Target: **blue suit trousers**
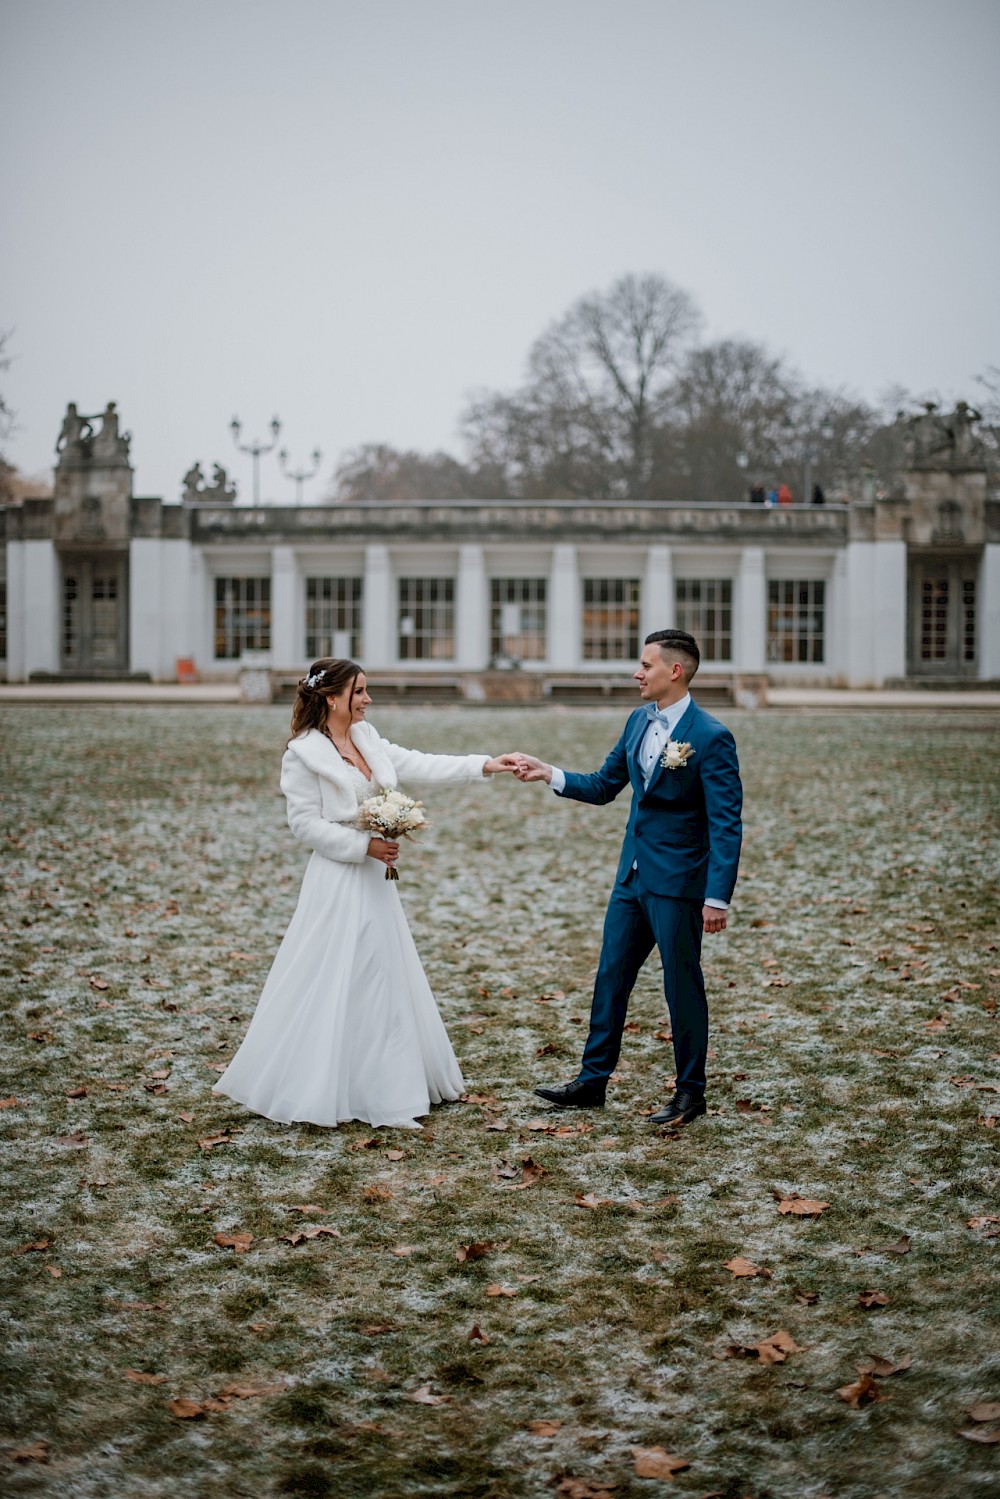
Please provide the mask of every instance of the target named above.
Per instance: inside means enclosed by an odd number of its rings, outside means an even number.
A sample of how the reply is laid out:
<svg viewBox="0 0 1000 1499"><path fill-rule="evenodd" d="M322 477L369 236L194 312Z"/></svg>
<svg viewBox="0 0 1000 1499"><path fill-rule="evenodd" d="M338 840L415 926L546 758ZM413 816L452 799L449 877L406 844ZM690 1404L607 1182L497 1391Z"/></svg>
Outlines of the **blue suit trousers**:
<svg viewBox="0 0 1000 1499"><path fill-rule="evenodd" d="M664 990L672 1028L677 1090L700 1096L704 1094L708 1037L708 1011L700 958L703 930L702 901L656 895L643 887L638 870L634 869L613 887L605 919L603 942L593 997L589 1032L579 1076L581 1081L606 1080L618 1062L629 998L640 969L655 944L663 963Z"/></svg>

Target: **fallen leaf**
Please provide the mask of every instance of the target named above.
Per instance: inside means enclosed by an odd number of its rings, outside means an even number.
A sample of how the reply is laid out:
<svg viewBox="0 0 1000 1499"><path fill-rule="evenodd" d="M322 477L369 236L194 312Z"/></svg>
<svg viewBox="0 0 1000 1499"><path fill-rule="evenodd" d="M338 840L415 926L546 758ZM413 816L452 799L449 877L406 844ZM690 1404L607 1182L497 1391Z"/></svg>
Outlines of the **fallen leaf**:
<svg viewBox="0 0 1000 1499"><path fill-rule="evenodd" d="M813 1290L797 1290L794 1294L797 1301L804 1305L814 1305L818 1301L819 1293Z"/></svg>
<svg viewBox="0 0 1000 1499"><path fill-rule="evenodd" d="M18 1099L14 1096L10 1096L0 1100L0 1110L2 1110L16 1107L18 1104Z"/></svg>
<svg viewBox="0 0 1000 1499"><path fill-rule="evenodd" d="M556 1002L566 998L565 991L558 990L541 993L535 1002L542 1003Z"/></svg>
<svg viewBox="0 0 1000 1499"><path fill-rule="evenodd" d="M994 1225L1000 1225L1000 1215L992 1214L987 1214L974 1217L967 1220L966 1227L975 1230L984 1230L987 1237L996 1237L1000 1231Z"/></svg>
<svg viewBox="0 0 1000 1499"><path fill-rule="evenodd" d="M867 1374L862 1374L856 1382L839 1388L836 1392L839 1398L853 1408L857 1409L869 1404L875 1403L885 1398L880 1394L875 1380Z"/></svg>
<svg viewBox="0 0 1000 1499"><path fill-rule="evenodd" d="M242 1400L263 1397L284 1392L287 1386L284 1380L267 1384L229 1384L217 1392L222 1399L235 1399Z"/></svg>
<svg viewBox="0 0 1000 1499"><path fill-rule="evenodd" d="M54 1138L54 1143L72 1149L79 1149L86 1148L89 1142L86 1136L80 1131L75 1131L70 1134Z"/></svg>
<svg viewBox="0 0 1000 1499"><path fill-rule="evenodd" d="M69 1099L80 1099L88 1096L88 1089L84 1086L79 1086L65 1091L65 1096Z"/></svg>
<svg viewBox="0 0 1000 1499"><path fill-rule="evenodd" d="M379 1137L373 1136L353 1143L347 1148L354 1153L361 1150L381 1148L382 1142Z"/></svg>
<svg viewBox="0 0 1000 1499"><path fill-rule="evenodd" d="M179 1419L198 1419L205 1415L204 1406L183 1397L168 1402L168 1407L172 1414Z"/></svg>
<svg viewBox="0 0 1000 1499"><path fill-rule="evenodd" d="M860 1375L869 1375L874 1378L883 1378L906 1372L912 1365L912 1356L908 1355L895 1364L890 1360L876 1355L869 1355L868 1360L856 1366Z"/></svg>
<svg viewBox="0 0 1000 1499"><path fill-rule="evenodd" d="M488 1335L484 1334L477 1323L472 1328L468 1335L468 1341L475 1342L485 1345L489 1344L491 1340Z"/></svg>
<svg viewBox="0 0 1000 1499"><path fill-rule="evenodd" d="M394 1195L391 1190L386 1187L379 1185L369 1185L364 1188L362 1192L362 1199L367 1202L371 1203L387 1201L392 1199Z"/></svg>
<svg viewBox="0 0 1000 1499"><path fill-rule="evenodd" d="M574 1200L576 1206L592 1210L595 1210L611 1203L612 1199L600 1199L591 1193L585 1195L577 1193Z"/></svg>
<svg viewBox="0 0 1000 1499"><path fill-rule="evenodd" d="M253 1241L253 1235L248 1232L238 1232L231 1234L220 1233L214 1236L214 1243L223 1248L231 1248L238 1254L246 1252Z"/></svg>
<svg viewBox="0 0 1000 1499"><path fill-rule="evenodd" d="M399 1325L392 1322L384 1322L386 1323L370 1324L361 1328L361 1335L369 1337L381 1336L399 1330Z"/></svg>
<svg viewBox="0 0 1000 1499"><path fill-rule="evenodd" d="M552 1437L558 1432L562 1424L561 1420L550 1420L541 1419L530 1421L527 1425L527 1431L533 1435L543 1437Z"/></svg>
<svg viewBox="0 0 1000 1499"><path fill-rule="evenodd" d="M280 1236L281 1240L289 1242L293 1247L304 1241L311 1241L323 1236L342 1238L341 1233L336 1229L326 1226L316 1226L306 1229L298 1230Z"/></svg>
<svg viewBox="0 0 1000 1499"><path fill-rule="evenodd" d="M1000 1421L1000 1401L980 1402L969 1408L967 1413L970 1419L976 1422L993 1422Z"/></svg>
<svg viewBox="0 0 1000 1499"><path fill-rule="evenodd" d="M756 1357L763 1365L783 1364L788 1354L803 1351L787 1331L782 1329L753 1345L729 1345L722 1357Z"/></svg>
<svg viewBox="0 0 1000 1499"><path fill-rule="evenodd" d="M46 1270L52 1278L57 1279L62 1277L63 1273L62 1269L55 1265L45 1265Z"/></svg>
<svg viewBox="0 0 1000 1499"><path fill-rule="evenodd" d="M183 1121L188 1123L193 1122L195 1116L192 1112L183 1111L178 1113L178 1118Z"/></svg>
<svg viewBox="0 0 1000 1499"><path fill-rule="evenodd" d="M157 1385L166 1381L167 1376L160 1374L152 1374L127 1368L125 1371L125 1377L133 1383L145 1385Z"/></svg>
<svg viewBox="0 0 1000 1499"><path fill-rule="evenodd" d="M517 1289L508 1289L496 1283L488 1286L485 1293L487 1296L494 1297L515 1298L518 1294Z"/></svg>
<svg viewBox="0 0 1000 1499"><path fill-rule="evenodd" d="M790 1214L798 1216L818 1216L829 1207L830 1203L798 1197L795 1193L790 1196L780 1199L778 1204L779 1212L783 1214Z"/></svg>
<svg viewBox="0 0 1000 1499"><path fill-rule="evenodd" d="M429 1178L429 1185L436 1187L443 1185L449 1180L445 1174L435 1174Z"/></svg>
<svg viewBox="0 0 1000 1499"><path fill-rule="evenodd" d="M403 1398L414 1403L434 1406L450 1402L447 1396L433 1394L431 1384L427 1383L404 1395Z"/></svg>
<svg viewBox="0 0 1000 1499"><path fill-rule="evenodd" d="M876 1290L860 1291L858 1299L861 1306L867 1309L872 1309L889 1305L890 1299L888 1293Z"/></svg>
<svg viewBox="0 0 1000 1499"><path fill-rule="evenodd" d="M218 1135L203 1138L198 1140L198 1145L204 1152L226 1144L233 1143L233 1138L227 1131Z"/></svg>
<svg viewBox="0 0 1000 1499"><path fill-rule="evenodd" d="M593 1485L570 1474L558 1474L550 1482L554 1487L554 1493L558 1499L611 1499L616 1491L616 1485Z"/></svg>
<svg viewBox="0 0 1000 1499"><path fill-rule="evenodd" d="M392 1253L399 1257L408 1257L416 1252L416 1246L401 1244L393 1248Z"/></svg>
<svg viewBox="0 0 1000 1499"><path fill-rule="evenodd" d="M8 1455L12 1461L20 1463L31 1462L48 1463L50 1445L48 1441L43 1440L22 1448L11 1450Z"/></svg>
<svg viewBox="0 0 1000 1499"><path fill-rule="evenodd" d="M631 1451L634 1460L635 1472L638 1477L645 1478L670 1479L677 1473L683 1471L691 1466L689 1460L672 1455L661 1447L644 1448L632 1446Z"/></svg>
<svg viewBox="0 0 1000 1499"><path fill-rule="evenodd" d="M460 1262L477 1260L486 1256L494 1249L494 1241L474 1241L468 1244L460 1246L456 1253L456 1259Z"/></svg>
<svg viewBox="0 0 1000 1499"><path fill-rule="evenodd" d="M106 991L109 987L109 982L101 977L92 974L89 979L90 987L98 991Z"/></svg>
<svg viewBox="0 0 1000 1499"><path fill-rule="evenodd" d="M910 1236L902 1235L895 1243L878 1246L866 1246L859 1250L854 1251L856 1255L860 1256L868 1254L897 1254L902 1255L910 1252L911 1243Z"/></svg>
<svg viewBox="0 0 1000 1499"><path fill-rule="evenodd" d="M1000 1443L1000 1427L974 1427L958 1431L959 1435L965 1439L980 1444L995 1444Z"/></svg>
<svg viewBox="0 0 1000 1499"><path fill-rule="evenodd" d="M47 1249L53 1241L54 1236L26 1243L16 1248L12 1252L13 1255L20 1255L31 1252L41 1252Z"/></svg>
<svg viewBox="0 0 1000 1499"><path fill-rule="evenodd" d="M495 1106L496 1102L496 1098L491 1095L477 1094L467 1094L460 1095L461 1102L487 1106Z"/></svg>
<svg viewBox="0 0 1000 1499"><path fill-rule="evenodd" d="M400 1161L405 1159L405 1152L398 1149L393 1149L386 1152L386 1159L393 1161Z"/></svg>
<svg viewBox="0 0 1000 1499"><path fill-rule="evenodd" d="M772 1273L769 1269L758 1267L743 1257L737 1256L729 1261L725 1262L723 1267L730 1271L735 1278L754 1277L771 1278Z"/></svg>

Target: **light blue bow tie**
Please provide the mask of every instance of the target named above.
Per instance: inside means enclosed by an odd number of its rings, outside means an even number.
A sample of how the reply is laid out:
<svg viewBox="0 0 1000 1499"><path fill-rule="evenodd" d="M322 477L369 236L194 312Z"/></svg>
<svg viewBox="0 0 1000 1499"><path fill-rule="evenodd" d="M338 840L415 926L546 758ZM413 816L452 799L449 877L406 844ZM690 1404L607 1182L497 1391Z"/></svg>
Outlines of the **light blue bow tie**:
<svg viewBox="0 0 1000 1499"><path fill-rule="evenodd" d="M650 722L659 722L669 733L670 720L671 716L668 710L659 710L655 703L646 705L646 711L647 717Z"/></svg>

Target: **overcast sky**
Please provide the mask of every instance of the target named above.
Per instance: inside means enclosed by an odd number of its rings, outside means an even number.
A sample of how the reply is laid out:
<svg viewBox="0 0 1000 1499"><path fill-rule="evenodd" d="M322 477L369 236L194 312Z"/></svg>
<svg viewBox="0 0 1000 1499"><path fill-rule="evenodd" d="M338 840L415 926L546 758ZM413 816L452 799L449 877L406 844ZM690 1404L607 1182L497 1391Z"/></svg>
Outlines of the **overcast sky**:
<svg viewBox="0 0 1000 1499"><path fill-rule="evenodd" d="M67 400L92 413L114 398L132 438L136 492L175 499L191 462L229 464L249 499L249 462L234 453L227 423L238 413L246 438L263 437L276 412L294 465L323 448L323 485L343 451L366 441L458 452L457 418L470 390L516 386L532 341L579 296L630 272L659 272L689 290L703 310L708 336L746 335L785 355L810 378L872 398L896 381L917 393L976 399L975 375L1000 362L1000 3L995 0L518 0L0 0L0 329L14 329L3 390L19 421L6 453L28 473L47 468ZM270 457L261 464L266 496L293 498Z"/></svg>

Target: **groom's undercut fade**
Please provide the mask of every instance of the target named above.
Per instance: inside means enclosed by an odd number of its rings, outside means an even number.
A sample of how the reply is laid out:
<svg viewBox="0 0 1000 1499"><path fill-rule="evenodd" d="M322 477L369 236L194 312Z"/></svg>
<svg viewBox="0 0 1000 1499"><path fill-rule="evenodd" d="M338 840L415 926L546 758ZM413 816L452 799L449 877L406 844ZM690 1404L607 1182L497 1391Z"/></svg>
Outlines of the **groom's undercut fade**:
<svg viewBox="0 0 1000 1499"><path fill-rule="evenodd" d="M657 644L664 656L678 660L682 666L686 682L690 682L700 666L700 650L694 636L684 631L671 629L652 632L646 637L645 644Z"/></svg>

